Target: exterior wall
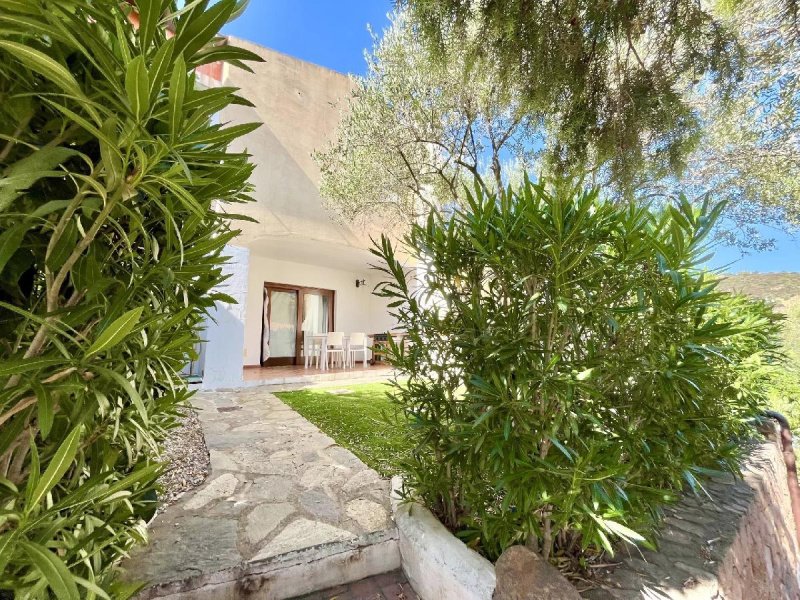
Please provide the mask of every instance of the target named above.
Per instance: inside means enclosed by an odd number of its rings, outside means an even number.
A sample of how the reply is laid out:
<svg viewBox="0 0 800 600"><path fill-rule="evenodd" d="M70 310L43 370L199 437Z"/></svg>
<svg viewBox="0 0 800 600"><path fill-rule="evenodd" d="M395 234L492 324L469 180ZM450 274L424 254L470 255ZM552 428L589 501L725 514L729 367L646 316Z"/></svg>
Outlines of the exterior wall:
<svg viewBox="0 0 800 600"><path fill-rule="evenodd" d="M239 123L260 121L261 127L252 133L235 141L230 148L249 152L256 167L251 179L256 203L236 207L235 212L242 212L256 218L259 223L236 223L242 231L236 243L250 247L257 253L271 255L261 244L288 236L350 248L366 248L368 235L334 219L325 209L319 190L320 172L312 153L326 147L334 137L353 84L347 76L240 39L232 39L231 43L248 49L260 55L264 62L252 64L253 74L234 68L228 68L224 84L239 87L241 95L253 103L253 107L233 105L225 108L220 115L221 122Z"/></svg>
<svg viewBox="0 0 800 600"><path fill-rule="evenodd" d="M632 598L658 598L664 600L784 600L800 598L800 554L789 497L785 464L776 438L760 444L754 448L743 470L743 480L716 478L704 485L712 499L687 494L680 503L665 510L667 516L658 540L659 552L644 550L640 555L621 550L622 565L604 578L605 589L595 589L584 593L583 597L595 600L612 600Z"/></svg>
<svg viewBox="0 0 800 600"><path fill-rule="evenodd" d="M263 62L252 64L253 74L230 66L203 74L205 80L221 78L221 85L240 87L240 94L254 106L231 105L217 116L222 124L261 122L261 128L231 143L230 151L247 151L256 166L250 180L255 202L230 207L231 211L248 215L258 222L235 222L241 232L233 243L249 252L249 267L237 266L236 291L246 298L237 308L224 308L218 311L221 322L209 328L203 387L235 387L242 384L242 365L259 365L262 333L263 282L272 282L331 289L336 292L334 321L337 331L385 332L393 326L384 303L370 294L376 277L368 268L372 258L368 251L370 233L336 219L325 208L319 189L320 173L312 153L326 147L334 137L352 88L352 81L347 76L240 39L231 39L233 44L253 51L263 57ZM356 278L368 281L365 287L355 288Z"/></svg>
<svg viewBox="0 0 800 600"><path fill-rule="evenodd" d="M780 442L777 434L775 442L768 445L759 458L758 470L749 470L745 478L755 494L749 509L740 521L737 535L720 568L718 577L721 591L726 599L757 598L767 600L789 598L800 598L800 550L796 537L787 480L786 467L780 451Z"/></svg>
<svg viewBox="0 0 800 600"><path fill-rule="evenodd" d="M248 280L244 340L245 365L259 365L262 327L263 291L264 282L282 283L335 290L334 313L335 329L346 333L355 332L376 333L390 330L395 324L388 314L385 303L371 293L376 281L376 273L370 273L365 263L361 270L349 269L337 269L308 264L292 262L251 254ZM356 278L366 280L366 286L356 288L355 283Z"/></svg>
<svg viewBox="0 0 800 600"><path fill-rule="evenodd" d="M238 387L242 385L243 352L245 333L249 263L249 252L246 248L227 246L224 253L232 258L223 269L223 273L232 275L219 286L219 291L233 297L238 303L234 305L218 302L207 323L205 335L206 342L202 388L207 389Z"/></svg>

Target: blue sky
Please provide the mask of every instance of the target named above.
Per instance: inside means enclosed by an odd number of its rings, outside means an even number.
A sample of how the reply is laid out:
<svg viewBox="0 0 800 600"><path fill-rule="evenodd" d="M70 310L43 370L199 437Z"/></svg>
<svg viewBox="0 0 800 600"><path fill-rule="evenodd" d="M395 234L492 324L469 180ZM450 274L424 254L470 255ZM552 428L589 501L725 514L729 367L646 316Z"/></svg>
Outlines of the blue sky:
<svg viewBox="0 0 800 600"><path fill-rule="evenodd" d="M252 0L243 16L225 28L224 33L247 39L279 51L344 73L363 74L365 70L364 51L373 47L368 25L378 34L388 25L387 13L392 10L393 0ZM775 230L764 230L765 235L776 238L777 246L775 251L742 255L738 248L718 247L712 263L714 267L729 265L729 271L800 271L800 233L794 236Z"/></svg>
<svg viewBox="0 0 800 600"><path fill-rule="evenodd" d="M251 0L243 16L225 27L224 33L247 39L279 51L344 73L363 74L365 70L364 49L372 49L372 42L367 26L371 26L376 33L380 33L388 24L387 14L392 10L393 4L392 0Z"/></svg>

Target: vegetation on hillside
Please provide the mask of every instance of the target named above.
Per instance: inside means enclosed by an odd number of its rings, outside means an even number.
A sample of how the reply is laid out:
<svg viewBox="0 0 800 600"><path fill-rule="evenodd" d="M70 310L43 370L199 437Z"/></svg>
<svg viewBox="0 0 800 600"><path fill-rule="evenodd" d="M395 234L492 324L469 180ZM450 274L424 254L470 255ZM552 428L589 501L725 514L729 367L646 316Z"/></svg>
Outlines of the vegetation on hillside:
<svg viewBox="0 0 800 600"><path fill-rule="evenodd" d="M223 279L223 247L235 234L216 202L246 202L251 167L246 154L226 151L229 142L255 128L247 124L225 127L211 122L212 115L231 103L244 101L227 88L197 89L194 68L220 60L254 59L249 52L217 44L217 33L236 8L236 0L191 2L181 11L173 0L139 0L139 19L131 18L132 3L91 0L35 1L0 0L0 239L0 590L12 590L16 598L128 598L138 587L113 580L113 565L136 543L145 540L144 518L152 509L160 443L190 395L179 374L191 353L207 311L224 296L213 291Z"/></svg>
<svg viewBox="0 0 800 600"><path fill-rule="evenodd" d="M776 310L786 316L781 335L783 353L787 354L787 361L770 369L769 401L770 407L786 415L795 431L800 427L800 273L740 273L726 276L720 288L745 294L751 297L761 299L774 305Z"/></svg>

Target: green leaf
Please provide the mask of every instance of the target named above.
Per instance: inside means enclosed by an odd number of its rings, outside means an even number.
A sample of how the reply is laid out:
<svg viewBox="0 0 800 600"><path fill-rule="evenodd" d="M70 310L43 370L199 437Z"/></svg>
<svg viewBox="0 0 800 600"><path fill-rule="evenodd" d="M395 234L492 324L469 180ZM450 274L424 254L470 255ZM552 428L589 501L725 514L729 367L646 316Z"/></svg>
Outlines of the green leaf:
<svg viewBox="0 0 800 600"><path fill-rule="evenodd" d="M56 146L38 150L10 165L0 179L0 212L4 211L13 201L40 179L47 177L64 177L66 173L52 170L69 158L81 154L77 150Z"/></svg>
<svg viewBox="0 0 800 600"><path fill-rule="evenodd" d="M629 542L641 542L645 541L645 538L636 532L621 524L611 520L603 519L603 522L609 531Z"/></svg>
<svg viewBox="0 0 800 600"><path fill-rule="evenodd" d="M36 444L35 435L31 434L29 446L30 448L30 462L28 479L26 485L26 504L30 506L33 494L39 483L41 476L41 466L38 448Z"/></svg>
<svg viewBox="0 0 800 600"><path fill-rule="evenodd" d="M575 462L571 454L567 448L556 438L551 436L549 439L553 444L557 448L567 457L570 462Z"/></svg>
<svg viewBox="0 0 800 600"><path fill-rule="evenodd" d="M59 600L79 600L80 596L76 583L63 562L55 553L37 544L27 541L20 541L20 545L47 582L53 592Z"/></svg>
<svg viewBox="0 0 800 600"><path fill-rule="evenodd" d="M167 42L162 45L155 55L150 65L149 71L150 89L149 95L151 104L155 101L158 95L163 89L164 78L169 74L172 66L172 56L175 38L170 38Z"/></svg>
<svg viewBox="0 0 800 600"><path fill-rule="evenodd" d="M89 592L106 600L111 600L111 597L101 588L97 585L81 577L73 576L74 581L79 585L84 588Z"/></svg>
<svg viewBox="0 0 800 600"><path fill-rule="evenodd" d="M123 159L118 149L117 144L109 144L107 140L115 140L118 136L117 128L118 122L117 118L112 116L105 121L101 129L105 137L99 140L101 157L105 174L106 189L114 189L124 176L124 170Z"/></svg>
<svg viewBox="0 0 800 600"><path fill-rule="evenodd" d="M179 55L176 60L170 80L170 84L168 98L169 102L168 107L168 113L169 129L171 137L175 139L179 136L183 117L183 107L186 93L187 75L186 64L182 55Z"/></svg>
<svg viewBox="0 0 800 600"><path fill-rule="evenodd" d="M112 347L120 342L131 333L140 320L143 311L143 307L138 307L127 312L118 318L105 328L86 352L87 357Z"/></svg>
<svg viewBox="0 0 800 600"><path fill-rule="evenodd" d="M0 573L4 572L6 566L13 556L17 530L13 530L0 535Z"/></svg>
<svg viewBox="0 0 800 600"><path fill-rule="evenodd" d="M54 417L53 400L51 395L48 390L37 381L31 383L37 397L37 419L42 439L46 440L52 428Z"/></svg>
<svg viewBox="0 0 800 600"><path fill-rule="evenodd" d="M0 234L0 275L8 262L12 258L19 248L30 226L24 221L13 226Z"/></svg>
<svg viewBox="0 0 800 600"><path fill-rule="evenodd" d="M16 59L35 72L50 80L70 95L79 98L84 97L79 84L67 68L46 54L35 49L31 46L7 40L0 40L0 48L4 48Z"/></svg>
<svg viewBox="0 0 800 600"><path fill-rule="evenodd" d="M77 425L64 440L58 450L50 461L47 469L42 476L31 497L30 502L26 508L26 512L30 512L38 505L41 500L58 482L70 466L76 455L80 442L82 430L82 425Z"/></svg>
<svg viewBox="0 0 800 600"><path fill-rule="evenodd" d="M194 55L192 59L192 64L196 66L221 61L229 61L234 60L258 62L263 62L262 57L251 51L234 46L223 45L221 46L214 46L203 50Z"/></svg>
<svg viewBox="0 0 800 600"><path fill-rule="evenodd" d="M195 17L193 13L189 19L185 17L179 20L176 41L176 51L182 53L191 58L195 53L212 40L226 23L236 7L236 0L221 0Z"/></svg>
<svg viewBox="0 0 800 600"><path fill-rule="evenodd" d="M136 6L139 12L139 39L140 49L144 54L149 47L154 35L163 10L163 0L137 0Z"/></svg>
<svg viewBox="0 0 800 600"><path fill-rule="evenodd" d="M7 377L22 374L26 372L57 365L60 366L65 364L63 357L53 358L52 357L46 358L37 357L35 358L4 359L0 364L0 377Z"/></svg>
<svg viewBox="0 0 800 600"><path fill-rule="evenodd" d="M127 68L125 80L125 85L128 101L134 116L140 120L149 108L149 80L144 57L140 55L131 61Z"/></svg>
<svg viewBox="0 0 800 600"><path fill-rule="evenodd" d="M99 371L117 382L126 392L137 409L144 423L148 423L149 419L147 411L141 396L129 380L119 373L110 369L100 368Z"/></svg>

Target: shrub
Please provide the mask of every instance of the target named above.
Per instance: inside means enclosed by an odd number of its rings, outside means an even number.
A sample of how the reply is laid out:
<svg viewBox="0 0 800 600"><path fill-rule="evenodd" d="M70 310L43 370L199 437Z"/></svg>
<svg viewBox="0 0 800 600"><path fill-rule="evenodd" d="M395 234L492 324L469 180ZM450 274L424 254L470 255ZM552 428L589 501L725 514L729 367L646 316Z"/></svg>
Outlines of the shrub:
<svg viewBox="0 0 800 600"><path fill-rule="evenodd" d="M661 505L673 501L686 483L697 491L709 469L736 472L744 448L739 442L752 432L747 420L755 415L765 393L765 378L750 377L747 361L756 356L772 362L778 323L770 308L715 290L716 279L702 270L706 239L722 206L693 209L685 199L661 212L603 201L597 190L585 191L565 183L549 186L527 182L496 197L476 190L462 210L430 213L425 222L413 226L401 244L402 254L411 256L416 267L405 268L399 251L386 237L374 252L380 258L386 279L375 292L387 299L409 343L391 348L390 361L407 380L394 388L393 398L410 420L417 450L402 466L409 495L416 495L471 546L494 559L509 545L527 542L548 558L591 547L613 552L612 541L651 543Z"/></svg>
<svg viewBox="0 0 800 600"><path fill-rule="evenodd" d="M238 99L230 88L198 90L194 68L213 61L251 59L250 53L216 43L216 34L237 7L234 0L192 2L180 13L174 0L140 0L138 26L132 25L129 4L94 0L0 0L0 231L0 574L0 589L13 590L19 598L128 597L136 588L113 582L112 564L145 535L143 520L159 469L156 460L159 443L189 395L179 374L196 342L205 313L221 296L212 290L222 281L223 247L234 235L214 201L244 202L251 168L245 154L226 152L227 143L253 128L250 124L225 127L210 122L211 115Z"/></svg>

